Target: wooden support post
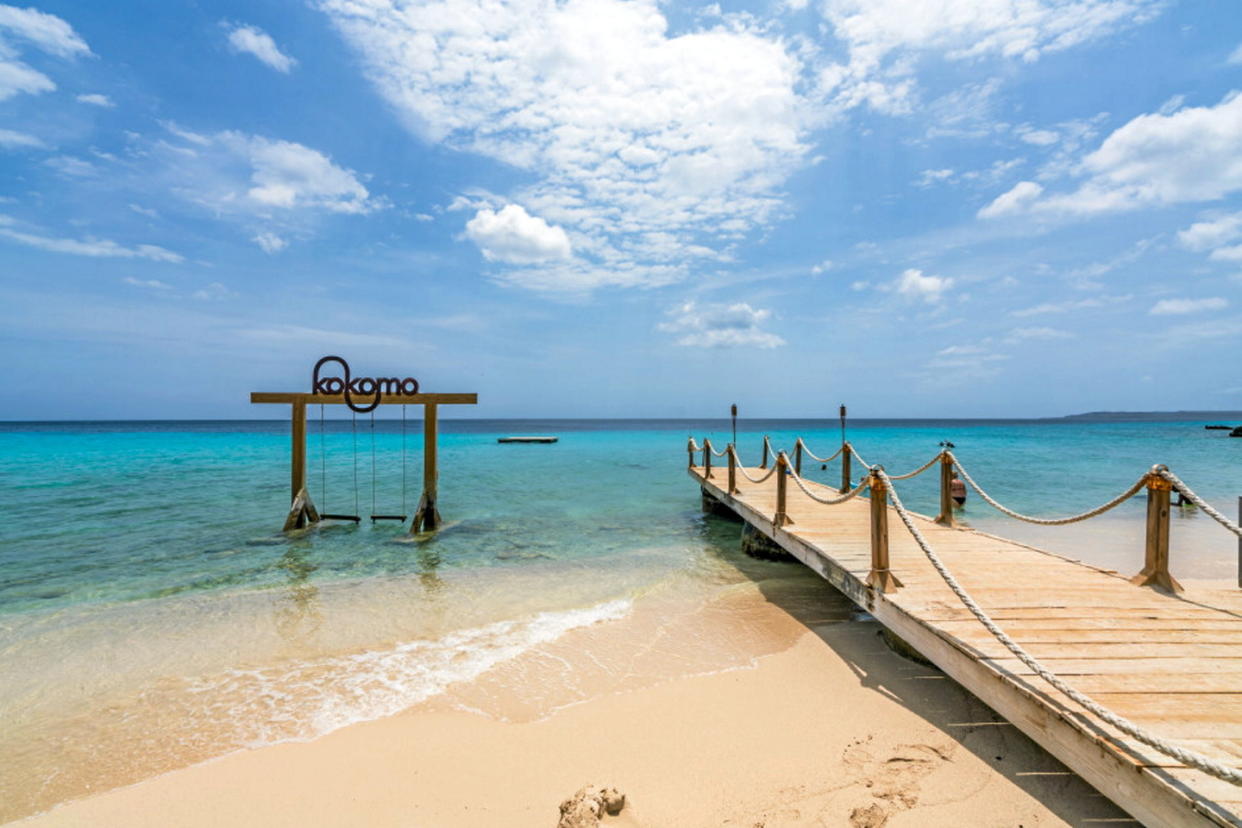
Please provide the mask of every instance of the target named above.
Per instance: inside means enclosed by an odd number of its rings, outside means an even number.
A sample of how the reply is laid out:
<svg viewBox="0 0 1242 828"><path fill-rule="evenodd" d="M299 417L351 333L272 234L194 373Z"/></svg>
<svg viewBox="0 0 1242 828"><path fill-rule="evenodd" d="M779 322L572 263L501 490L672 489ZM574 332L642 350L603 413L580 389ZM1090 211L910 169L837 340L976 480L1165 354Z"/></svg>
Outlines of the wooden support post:
<svg viewBox="0 0 1242 828"><path fill-rule="evenodd" d="M1145 563L1143 568L1130 582L1142 586L1154 586L1176 594L1183 591L1181 586L1169 573L1170 494L1173 486L1156 472L1162 467L1157 467L1147 476L1147 513Z"/></svg>
<svg viewBox="0 0 1242 828"><path fill-rule="evenodd" d="M306 488L306 403L302 401L294 401L292 405L291 484L291 503L295 501L300 493Z"/></svg>
<svg viewBox="0 0 1242 828"><path fill-rule="evenodd" d="M764 435L763 446L762 460L759 468L766 469L769 455L769 441L767 435Z"/></svg>
<svg viewBox="0 0 1242 828"><path fill-rule="evenodd" d="M843 443L842 460L842 480L839 492L843 494L847 492L852 488L851 483L851 461L852 449L849 442Z"/></svg>
<svg viewBox="0 0 1242 828"><path fill-rule="evenodd" d="M777 496L776 511L773 521L774 527L780 527L794 522L787 516L787 483L789 462L785 453L782 451L777 454L775 465L776 487Z"/></svg>
<svg viewBox="0 0 1242 828"><path fill-rule="evenodd" d="M438 428L438 413L436 404L430 403L424 406L424 461L423 492L411 528L411 533L434 531L441 525L441 518L438 512L437 496L438 480L437 434Z"/></svg>
<svg viewBox="0 0 1242 828"><path fill-rule="evenodd" d="M889 555L887 492L884 482L873 472L869 475L871 530L871 570L866 582L869 586L882 593L894 592L903 585L890 570Z"/></svg>
<svg viewBox="0 0 1242 828"><path fill-rule="evenodd" d="M713 477L711 470L712 454L712 447L709 438L705 438L703 451L704 461L704 479Z"/></svg>
<svg viewBox="0 0 1242 828"><path fill-rule="evenodd" d="M737 458L735 444L730 443L727 450L728 464L728 494L731 495L738 493L736 482Z"/></svg>
<svg viewBox="0 0 1242 828"><path fill-rule="evenodd" d="M688 439L687 447L688 457L688 469L694 469L694 462L695 444L692 437Z"/></svg>
<svg viewBox="0 0 1242 828"><path fill-rule="evenodd" d="M957 526L953 511L953 504L951 489L953 474L953 463L947 451L942 451L940 458L941 463L940 474L940 513L935 520L936 523L951 527Z"/></svg>
<svg viewBox="0 0 1242 828"><path fill-rule="evenodd" d="M801 476L802 470L803 444L800 437L796 439L794 455L794 463L795 473Z"/></svg>

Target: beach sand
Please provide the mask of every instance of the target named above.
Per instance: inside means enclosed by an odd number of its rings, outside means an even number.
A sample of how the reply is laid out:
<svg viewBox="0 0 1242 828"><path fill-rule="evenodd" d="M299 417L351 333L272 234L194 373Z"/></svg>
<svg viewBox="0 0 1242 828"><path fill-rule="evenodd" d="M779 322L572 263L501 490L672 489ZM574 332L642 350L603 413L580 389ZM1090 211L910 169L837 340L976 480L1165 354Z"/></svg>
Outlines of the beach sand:
<svg viewBox="0 0 1242 828"><path fill-rule="evenodd" d="M559 803L587 784L615 786L628 796L625 810L604 824L638 826L1034 826L1126 821L1123 813L950 679L888 650L872 620L842 621L844 605L828 586L799 579L736 586L680 614L662 606L640 606L625 619L578 630L398 715L348 726L312 741L279 744L232 754L68 804L18 823L24 826L258 826L305 825L556 826Z"/></svg>

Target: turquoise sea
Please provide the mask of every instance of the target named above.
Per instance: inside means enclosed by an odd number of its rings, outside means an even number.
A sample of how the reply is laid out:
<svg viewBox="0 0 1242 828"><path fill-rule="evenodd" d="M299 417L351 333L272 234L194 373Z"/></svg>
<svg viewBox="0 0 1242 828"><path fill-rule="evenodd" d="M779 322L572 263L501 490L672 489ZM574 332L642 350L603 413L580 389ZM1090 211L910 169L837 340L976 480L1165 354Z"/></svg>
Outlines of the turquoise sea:
<svg viewBox="0 0 1242 828"><path fill-rule="evenodd" d="M687 437L710 438L721 448L731 439L729 421L441 421L440 510L447 526L433 537L415 540L394 523L333 524L289 535L279 533L289 502L288 422L0 423L0 498L7 515L0 527L0 739L0 821L239 748L318 735L349 723L399 712L574 629L624 617L644 602L700 599L754 578L815 579L800 568L744 561L737 551L737 525L701 515L695 485L685 476ZM1242 487L1242 441L1192 422L940 421L851 421L847 435L862 456L899 474L922 464L947 439L980 485L1018 511L1044 516L1080 512L1119 493L1154 463L1165 463L1227 515L1236 516ZM309 489L321 512L412 514L422 486L421 421L311 419L308 437ZM1142 560L1143 496L1088 524L1050 530L1024 526L998 515L972 494L963 517L973 525L1123 571L1138 570ZM1173 529L1172 566L1178 578L1232 580L1237 575L1237 541L1197 511L1178 511ZM837 421L740 421L737 438L744 461L757 465L763 434L789 450L798 434L821 456L833 453L842 439ZM936 511L935 472L898 484L904 500L917 511ZM498 435L556 434L554 445L500 445ZM841 472L807 461L805 476L837 483Z"/></svg>

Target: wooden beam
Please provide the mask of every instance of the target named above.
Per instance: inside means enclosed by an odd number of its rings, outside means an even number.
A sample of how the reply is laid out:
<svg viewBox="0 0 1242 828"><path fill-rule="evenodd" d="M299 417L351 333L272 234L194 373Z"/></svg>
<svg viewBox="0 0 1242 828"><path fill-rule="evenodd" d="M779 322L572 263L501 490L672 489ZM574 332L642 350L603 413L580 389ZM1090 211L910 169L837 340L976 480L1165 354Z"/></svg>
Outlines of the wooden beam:
<svg viewBox="0 0 1242 828"><path fill-rule="evenodd" d="M251 392L250 398L251 404L292 404L300 402L307 404L345 404L343 395L323 395L311 393L291 392ZM409 395L383 395L380 401L380 405L413 404L467 404L472 405L477 404L477 393L432 393ZM369 405L372 398L365 396L354 396L354 402L360 405Z"/></svg>
<svg viewBox="0 0 1242 828"><path fill-rule="evenodd" d="M437 507L438 467L437 447L438 415L437 404L425 404L424 429L424 463L423 492L411 526L411 533L433 531L439 527L441 520Z"/></svg>

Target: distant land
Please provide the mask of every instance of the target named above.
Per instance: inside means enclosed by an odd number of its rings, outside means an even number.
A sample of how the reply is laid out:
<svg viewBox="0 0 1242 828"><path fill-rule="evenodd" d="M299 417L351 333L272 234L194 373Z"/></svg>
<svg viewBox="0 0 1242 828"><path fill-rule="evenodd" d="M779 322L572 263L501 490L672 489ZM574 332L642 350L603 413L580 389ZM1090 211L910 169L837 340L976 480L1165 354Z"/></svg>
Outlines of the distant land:
<svg viewBox="0 0 1242 828"><path fill-rule="evenodd" d="M1203 420L1207 424L1237 425L1242 424L1242 411L1156 411L1146 412L1104 411L1090 412L1059 417L1045 418L1051 420L1086 422L1167 421Z"/></svg>

